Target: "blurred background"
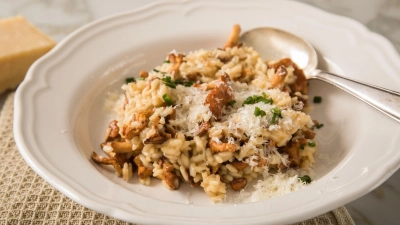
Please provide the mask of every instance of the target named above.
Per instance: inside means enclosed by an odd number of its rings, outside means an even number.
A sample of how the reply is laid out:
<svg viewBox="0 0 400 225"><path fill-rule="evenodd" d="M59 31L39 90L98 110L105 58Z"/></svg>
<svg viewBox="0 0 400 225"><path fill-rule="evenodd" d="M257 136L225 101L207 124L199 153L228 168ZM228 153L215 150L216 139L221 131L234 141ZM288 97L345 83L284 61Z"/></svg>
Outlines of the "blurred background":
<svg viewBox="0 0 400 225"><path fill-rule="evenodd" d="M139 7L145 4L156 2L155 0L138 1L128 0L119 0L118 2L106 0L0 0L0 18L8 17L20 14L24 16L37 27L57 41L59 41L74 30L87 23L96 19L110 15L119 12ZM317 7L329 12L341 15L355 19L367 26L371 30L380 33L387 37L400 52L400 0L297 0Z"/></svg>

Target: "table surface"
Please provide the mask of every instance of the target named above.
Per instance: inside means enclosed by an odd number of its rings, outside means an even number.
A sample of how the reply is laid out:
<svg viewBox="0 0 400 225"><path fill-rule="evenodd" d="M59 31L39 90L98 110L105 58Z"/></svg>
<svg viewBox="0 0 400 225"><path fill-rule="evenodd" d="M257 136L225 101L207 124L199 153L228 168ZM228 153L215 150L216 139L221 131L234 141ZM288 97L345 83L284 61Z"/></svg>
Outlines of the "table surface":
<svg viewBox="0 0 400 225"><path fill-rule="evenodd" d="M17 15L22 15L45 33L52 37L54 40L59 41L76 29L87 23L99 18L115 13L138 7L148 3L155 2L155 0L140 1L138 0L119 0L117 5L115 1L101 0L0 0L0 19ZM357 20L365 25L371 30L384 36L391 41L396 49L400 52L400 0L298 0L333 13L349 17ZM400 171L398 171L383 184L373 191L366 195L346 205L348 210L356 224L399 224L400 218ZM3 106L7 93L0 94L0 108Z"/></svg>

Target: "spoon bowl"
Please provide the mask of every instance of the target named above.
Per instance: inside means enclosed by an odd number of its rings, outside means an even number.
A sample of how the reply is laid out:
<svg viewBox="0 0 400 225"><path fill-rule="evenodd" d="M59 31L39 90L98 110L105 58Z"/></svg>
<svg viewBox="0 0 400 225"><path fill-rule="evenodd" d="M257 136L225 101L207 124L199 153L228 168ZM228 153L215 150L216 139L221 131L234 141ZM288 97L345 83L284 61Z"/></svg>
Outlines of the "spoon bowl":
<svg viewBox="0 0 400 225"><path fill-rule="evenodd" d="M305 74L309 74L314 71L317 67L318 62L317 55L315 50L310 43L300 37L294 35L286 31L274 28L268 28L264 27L262 28L258 28L244 33L240 38L240 42L245 43L258 51L264 60L278 60L284 58L289 58L293 61L303 70Z"/></svg>
<svg viewBox="0 0 400 225"><path fill-rule="evenodd" d="M304 39L286 31L274 28L266 27L261 27L246 32L240 37L239 41L254 48L264 60L278 60L284 58L289 58L299 66L304 72L308 79L318 79L329 83L349 93L394 119L400 123L400 94L399 92L379 87L332 73L323 71L317 69L318 61L316 52L312 45Z"/></svg>

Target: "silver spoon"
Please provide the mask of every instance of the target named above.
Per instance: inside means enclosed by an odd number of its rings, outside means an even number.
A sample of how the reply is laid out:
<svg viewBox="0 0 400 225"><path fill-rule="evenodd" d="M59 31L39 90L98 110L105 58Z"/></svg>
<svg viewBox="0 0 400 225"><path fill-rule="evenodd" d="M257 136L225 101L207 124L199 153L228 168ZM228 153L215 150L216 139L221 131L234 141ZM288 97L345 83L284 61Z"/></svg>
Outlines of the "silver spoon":
<svg viewBox="0 0 400 225"><path fill-rule="evenodd" d="M262 58L275 60L285 58L291 58L304 72L308 79L316 79L325 81L349 93L377 109L399 122L400 122L400 93L398 92L379 87L359 81L354 80L334 74L316 69L318 63L316 50L305 40L295 35L279 29L265 27L263 28L258 28L245 32L240 38L240 42L252 47L259 52Z"/></svg>

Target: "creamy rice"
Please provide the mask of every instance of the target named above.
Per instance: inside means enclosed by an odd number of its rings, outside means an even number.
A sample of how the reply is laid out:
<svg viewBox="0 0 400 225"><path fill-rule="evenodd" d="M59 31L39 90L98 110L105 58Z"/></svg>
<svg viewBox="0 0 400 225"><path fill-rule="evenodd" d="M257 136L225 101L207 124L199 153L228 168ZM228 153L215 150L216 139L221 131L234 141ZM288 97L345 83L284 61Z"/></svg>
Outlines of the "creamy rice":
<svg viewBox="0 0 400 225"><path fill-rule="evenodd" d="M310 116L306 114L308 84L301 70L288 59L274 62L265 62L252 47L236 43L230 43L224 47L211 50L200 49L186 55L173 52L168 55L163 63L145 74L146 78L122 85L123 93L115 105L116 120L110 123L102 148L108 158L93 153L92 158L97 163L115 166L117 176L122 176L124 180L137 179L144 185L149 185L153 177L159 179L167 188L173 190L178 189L181 183L188 183L195 187L203 188L213 202L223 201L226 197L227 188L239 191L244 189L251 180L261 178L265 181L272 181L276 187L278 178L292 187L284 190L296 191L307 183L296 176L312 168L317 147L314 140L313 123ZM252 197L257 196L272 197L280 195L280 188L266 187L267 182L259 181L255 187L260 187Z"/></svg>

